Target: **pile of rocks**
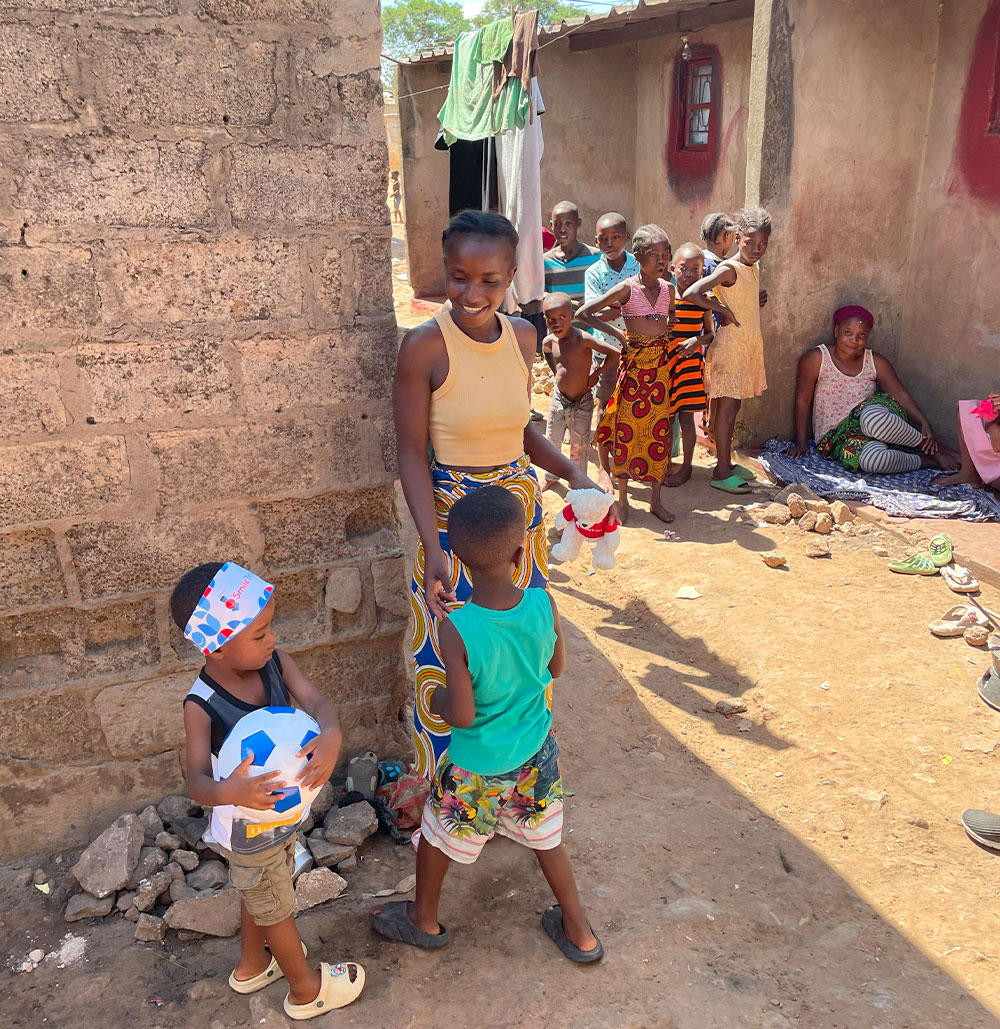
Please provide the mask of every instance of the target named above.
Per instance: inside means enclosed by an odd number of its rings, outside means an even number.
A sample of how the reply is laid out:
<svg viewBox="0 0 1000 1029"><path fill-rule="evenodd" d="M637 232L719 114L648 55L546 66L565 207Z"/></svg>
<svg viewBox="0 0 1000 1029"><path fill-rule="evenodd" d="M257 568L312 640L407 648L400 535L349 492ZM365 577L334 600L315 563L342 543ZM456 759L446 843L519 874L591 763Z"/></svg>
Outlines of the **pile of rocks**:
<svg viewBox="0 0 1000 1029"><path fill-rule="evenodd" d="M554 387L554 382L552 372L548 365L542 357L536 357L532 370L532 388L533 392L550 396L552 395Z"/></svg>
<svg viewBox="0 0 1000 1029"><path fill-rule="evenodd" d="M806 487L797 487L793 485L780 492L770 504L765 507L760 516L762 521L770 524L785 525L793 521L801 529L825 535L855 521L855 515L849 506L841 501L828 502L811 494Z"/></svg>
<svg viewBox="0 0 1000 1029"><path fill-rule="evenodd" d="M169 927L180 931L181 938L191 939L206 935L231 936L240 928L239 893L230 885L225 863L203 839L210 815L188 797L169 794L160 804L120 816L86 848L70 872L83 891L71 897L64 916L68 922L117 914L136 924L135 940L161 941ZM309 815L300 830L311 855L306 867L296 880L296 913L338 897L348 884L337 872L351 872L357 867L357 850L379 827L374 807L363 801L341 809L333 805L333 785L326 783L314 801Z"/></svg>

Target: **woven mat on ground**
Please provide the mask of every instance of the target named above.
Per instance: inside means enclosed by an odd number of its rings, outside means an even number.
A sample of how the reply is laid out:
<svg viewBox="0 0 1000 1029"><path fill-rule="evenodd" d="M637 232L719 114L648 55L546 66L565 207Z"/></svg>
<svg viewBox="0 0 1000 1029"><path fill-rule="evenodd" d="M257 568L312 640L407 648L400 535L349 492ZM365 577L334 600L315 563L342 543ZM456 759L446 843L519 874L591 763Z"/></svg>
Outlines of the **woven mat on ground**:
<svg viewBox="0 0 1000 1029"><path fill-rule="evenodd" d="M810 452L802 458L790 458L787 454L788 442L770 438L765 444L758 460L768 472L782 483L803 483L822 497L868 503L896 517L957 518L973 521L1000 520L1000 501L989 491L964 485L938 488L929 484L939 469L922 469L909 473L867 476L850 472L838 462L826 460L817 453L814 444L810 442Z"/></svg>

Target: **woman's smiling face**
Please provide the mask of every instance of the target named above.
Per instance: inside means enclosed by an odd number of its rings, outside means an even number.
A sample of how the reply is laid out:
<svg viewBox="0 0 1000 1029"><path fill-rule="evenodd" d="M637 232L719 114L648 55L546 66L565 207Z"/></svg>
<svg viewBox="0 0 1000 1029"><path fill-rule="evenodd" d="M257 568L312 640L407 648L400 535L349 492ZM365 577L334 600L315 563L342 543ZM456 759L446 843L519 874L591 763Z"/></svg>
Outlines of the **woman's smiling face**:
<svg viewBox="0 0 1000 1029"><path fill-rule="evenodd" d="M837 324L835 328L835 339L837 351L845 357L854 358L862 354L866 347L871 327L863 318L851 317Z"/></svg>
<svg viewBox="0 0 1000 1029"><path fill-rule="evenodd" d="M450 239L444 253L447 295L452 304L452 319L466 332L487 326L502 303L515 271L514 256L510 242L499 237L458 234Z"/></svg>

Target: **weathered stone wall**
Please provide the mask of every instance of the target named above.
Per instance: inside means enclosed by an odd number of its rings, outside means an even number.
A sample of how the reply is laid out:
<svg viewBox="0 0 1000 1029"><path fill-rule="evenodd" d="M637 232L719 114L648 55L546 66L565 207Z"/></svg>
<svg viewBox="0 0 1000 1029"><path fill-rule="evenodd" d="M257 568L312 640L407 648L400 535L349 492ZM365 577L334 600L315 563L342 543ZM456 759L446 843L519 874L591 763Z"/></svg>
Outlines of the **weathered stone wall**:
<svg viewBox="0 0 1000 1029"><path fill-rule="evenodd" d="M404 740L399 717L407 691L401 643L408 611L393 494L394 456L388 400L396 340L391 294L378 0L0 0L0 813L2 857L84 839L98 821L180 787L183 752L181 700L200 664L168 617L167 599L179 573L204 560L232 558L260 570L277 584L279 642L340 706L347 754Z"/></svg>

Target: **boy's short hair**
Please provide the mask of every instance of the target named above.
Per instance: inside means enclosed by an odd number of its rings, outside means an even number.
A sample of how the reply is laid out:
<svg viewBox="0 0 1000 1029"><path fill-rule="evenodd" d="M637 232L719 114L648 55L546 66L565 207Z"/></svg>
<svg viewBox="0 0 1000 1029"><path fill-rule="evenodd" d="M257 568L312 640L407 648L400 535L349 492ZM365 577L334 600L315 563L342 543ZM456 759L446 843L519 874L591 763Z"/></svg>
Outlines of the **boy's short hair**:
<svg viewBox="0 0 1000 1029"><path fill-rule="evenodd" d="M447 254L451 240L458 236L472 236L505 240L510 245L512 258L515 258L519 240L518 234L512 223L504 216L494 212L475 210L465 210L454 216L442 234L442 249Z"/></svg>
<svg viewBox="0 0 1000 1029"><path fill-rule="evenodd" d="M500 486L486 486L472 491L459 498L450 509L447 521L449 541L452 550L461 561L472 568L479 567L487 568L499 566L509 561L516 550L524 544L526 525L525 509L521 501L511 492Z"/></svg>
<svg viewBox="0 0 1000 1029"><path fill-rule="evenodd" d="M578 207L574 202L566 200L556 203L552 210L552 215L563 214L571 214L575 215L577 219L581 219Z"/></svg>
<svg viewBox="0 0 1000 1029"><path fill-rule="evenodd" d="M672 251L666 231L656 224L647 224L636 229L632 236L632 250L637 257L651 247L658 244L666 243L668 248Z"/></svg>
<svg viewBox="0 0 1000 1029"><path fill-rule="evenodd" d="M749 235L761 231L770 234L772 226L770 213L765 209L757 205L745 208L737 213L736 218L737 227L742 235Z"/></svg>
<svg viewBox="0 0 1000 1029"><path fill-rule="evenodd" d="M550 310L565 306L569 307L571 311L576 311L570 297L566 292L551 292L544 295L542 303L542 311Z"/></svg>
<svg viewBox="0 0 1000 1029"><path fill-rule="evenodd" d="M208 562L195 567L183 575L176 585L171 595L169 606L171 615L176 625L183 630L186 626L199 600L218 572L222 567L224 562Z"/></svg>
<svg viewBox="0 0 1000 1029"><path fill-rule="evenodd" d="M596 223L598 230L602 222L609 222L608 227L619 226L627 233L627 221L624 215L617 212L607 212L599 217Z"/></svg>
<svg viewBox="0 0 1000 1029"><path fill-rule="evenodd" d="M704 260L704 254L703 250L697 243L691 242L686 242L679 247L673 254L674 260L681 259L683 255L693 256Z"/></svg>
<svg viewBox="0 0 1000 1029"><path fill-rule="evenodd" d="M735 230L737 226L731 218L724 212L715 212L705 216L701 225L700 235L702 240L707 243L714 243L723 232Z"/></svg>

